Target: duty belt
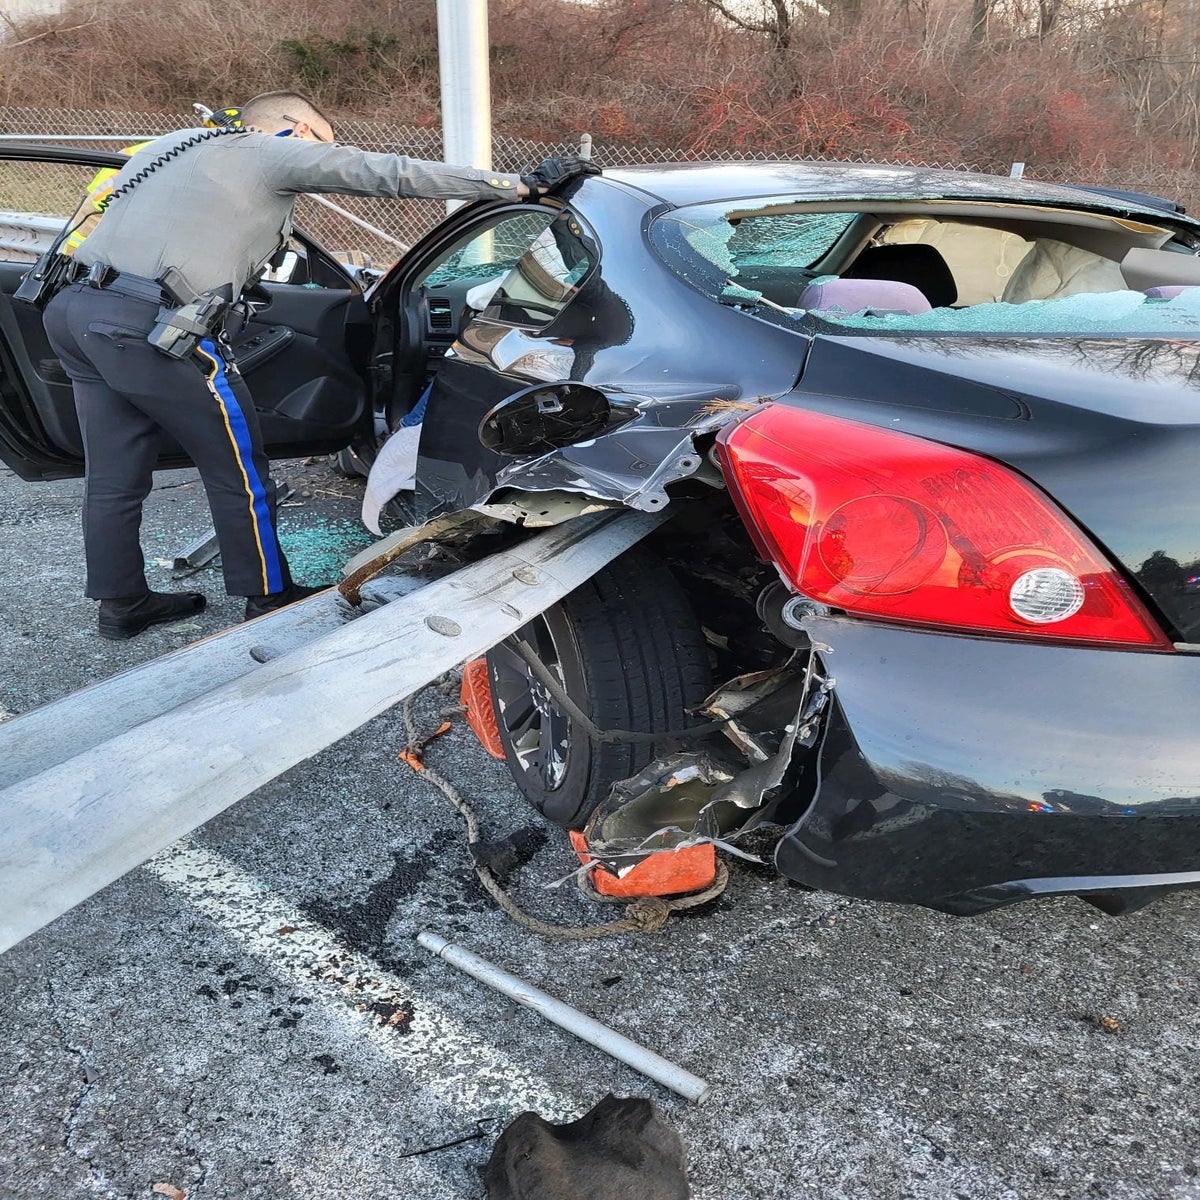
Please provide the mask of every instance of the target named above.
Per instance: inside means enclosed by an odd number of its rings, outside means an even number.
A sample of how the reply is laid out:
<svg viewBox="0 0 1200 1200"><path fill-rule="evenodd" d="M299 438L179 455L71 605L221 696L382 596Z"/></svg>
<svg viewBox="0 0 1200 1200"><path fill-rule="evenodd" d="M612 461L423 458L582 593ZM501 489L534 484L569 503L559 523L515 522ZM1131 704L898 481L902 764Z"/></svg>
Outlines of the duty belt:
<svg viewBox="0 0 1200 1200"><path fill-rule="evenodd" d="M168 297L162 285L154 280L128 273L110 271L107 276L99 280L89 277L85 280L90 286L136 299L148 301L156 304L173 303L173 298Z"/></svg>

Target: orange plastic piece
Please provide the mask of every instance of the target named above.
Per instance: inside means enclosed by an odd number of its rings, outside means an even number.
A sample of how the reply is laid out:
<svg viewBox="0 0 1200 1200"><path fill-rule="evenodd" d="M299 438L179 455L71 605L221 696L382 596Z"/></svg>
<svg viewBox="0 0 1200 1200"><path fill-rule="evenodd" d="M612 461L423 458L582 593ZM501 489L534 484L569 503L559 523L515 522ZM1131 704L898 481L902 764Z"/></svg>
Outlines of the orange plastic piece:
<svg viewBox="0 0 1200 1200"><path fill-rule="evenodd" d="M712 885L716 878L716 859L714 845L707 843L677 850L669 849L654 852L622 876L615 875L603 865L598 866L588 875L592 884L600 895L623 898L676 895L697 891ZM572 829L568 835L582 864L592 861L584 835Z"/></svg>
<svg viewBox="0 0 1200 1200"><path fill-rule="evenodd" d="M481 657L469 662L463 672L460 698L465 710L467 723L487 752L496 759L504 760L506 756L500 738L499 729L492 697L486 659Z"/></svg>
<svg viewBox="0 0 1200 1200"><path fill-rule="evenodd" d="M423 762L423 752L426 747L438 738L442 736L452 728L451 722L443 721L433 732L416 744L399 751L398 757L417 772L425 769Z"/></svg>

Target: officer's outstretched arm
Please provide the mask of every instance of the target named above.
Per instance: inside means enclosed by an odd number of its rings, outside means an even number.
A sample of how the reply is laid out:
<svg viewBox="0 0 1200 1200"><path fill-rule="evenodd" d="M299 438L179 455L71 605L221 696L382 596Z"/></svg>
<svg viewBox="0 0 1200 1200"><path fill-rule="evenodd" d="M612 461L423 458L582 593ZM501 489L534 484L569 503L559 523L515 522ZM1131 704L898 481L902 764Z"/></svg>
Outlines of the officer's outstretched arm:
<svg viewBox="0 0 1200 1200"><path fill-rule="evenodd" d="M259 163L271 188L284 193L321 193L462 200L520 198L528 194L520 176L410 158L406 156L364 151L354 147L318 143L288 138L264 137L258 149Z"/></svg>

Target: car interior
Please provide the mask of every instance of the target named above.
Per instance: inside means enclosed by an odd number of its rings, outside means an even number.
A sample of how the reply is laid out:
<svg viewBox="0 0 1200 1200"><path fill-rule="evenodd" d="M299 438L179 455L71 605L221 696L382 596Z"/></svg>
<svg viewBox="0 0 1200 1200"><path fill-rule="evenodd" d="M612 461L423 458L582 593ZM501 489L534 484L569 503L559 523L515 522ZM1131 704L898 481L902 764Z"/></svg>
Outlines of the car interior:
<svg viewBox="0 0 1200 1200"><path fill-rule="evenodd" d="M1200 262L1194 245L1165 225L1099 213L980 202L926 201L843 205L837 213L824 206L780 205L725 214L736 233L729 243L739 285L759 291L773 304L816 311L823 309L911 313L997 302L1012 304L1126 290L1143 291L1164 299L1161 289L1200 286ZM804 235L816 218L827 237L823 248ZM786 229L793 224L798 255L791 255Z"/></svg>
<svg viewBox="0 0 1200 1200"><path fill-rule="evenodd" d="M479 314L487 316L487 330L480 337L496 339L509 330L546 330L568 306L595 258L580 239L575 219L549 209L525 207L484 214L474 224L432 247L425 260L414 264L407 275L390 283L388 292L378 297L374 356L375 392L386 399L388 410L384 418L390 428L417 404L445 363L446 353ZM473 349L487 355L495 347L481 343Z"/></svg>

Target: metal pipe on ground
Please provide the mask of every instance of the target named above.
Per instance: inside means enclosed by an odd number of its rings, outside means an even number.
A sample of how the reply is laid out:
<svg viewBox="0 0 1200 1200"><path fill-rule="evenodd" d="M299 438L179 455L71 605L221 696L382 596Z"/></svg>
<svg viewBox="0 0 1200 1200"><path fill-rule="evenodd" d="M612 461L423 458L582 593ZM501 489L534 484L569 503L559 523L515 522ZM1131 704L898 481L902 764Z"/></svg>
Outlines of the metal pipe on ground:
<svg viewBox="0 0 1200 1200"><path fill-rule="evenodd" d="M417 937L419 944L461 970L634 1069L699 1106L713 1091L710 1083L523 980L505 971L470 951L431 931L421 931Z"/></svg>
<svg viewBox="0 0 1200 1200"><path fill-rule="evenodd" d="M0 791L0 951L7 949L269 781L348 734L457 665L479 655L569 593L651 531L664 514L610 512L577 518L447 576L93 745L12 783ZM23 716L1 726L7 738L20 740ZM71 718L87 724L88 705L73 705ZM136 682L138 670L155 669L153 663L126 674L126 685ZM92 695L103 706L107 695L98 689Z"/></svg>

